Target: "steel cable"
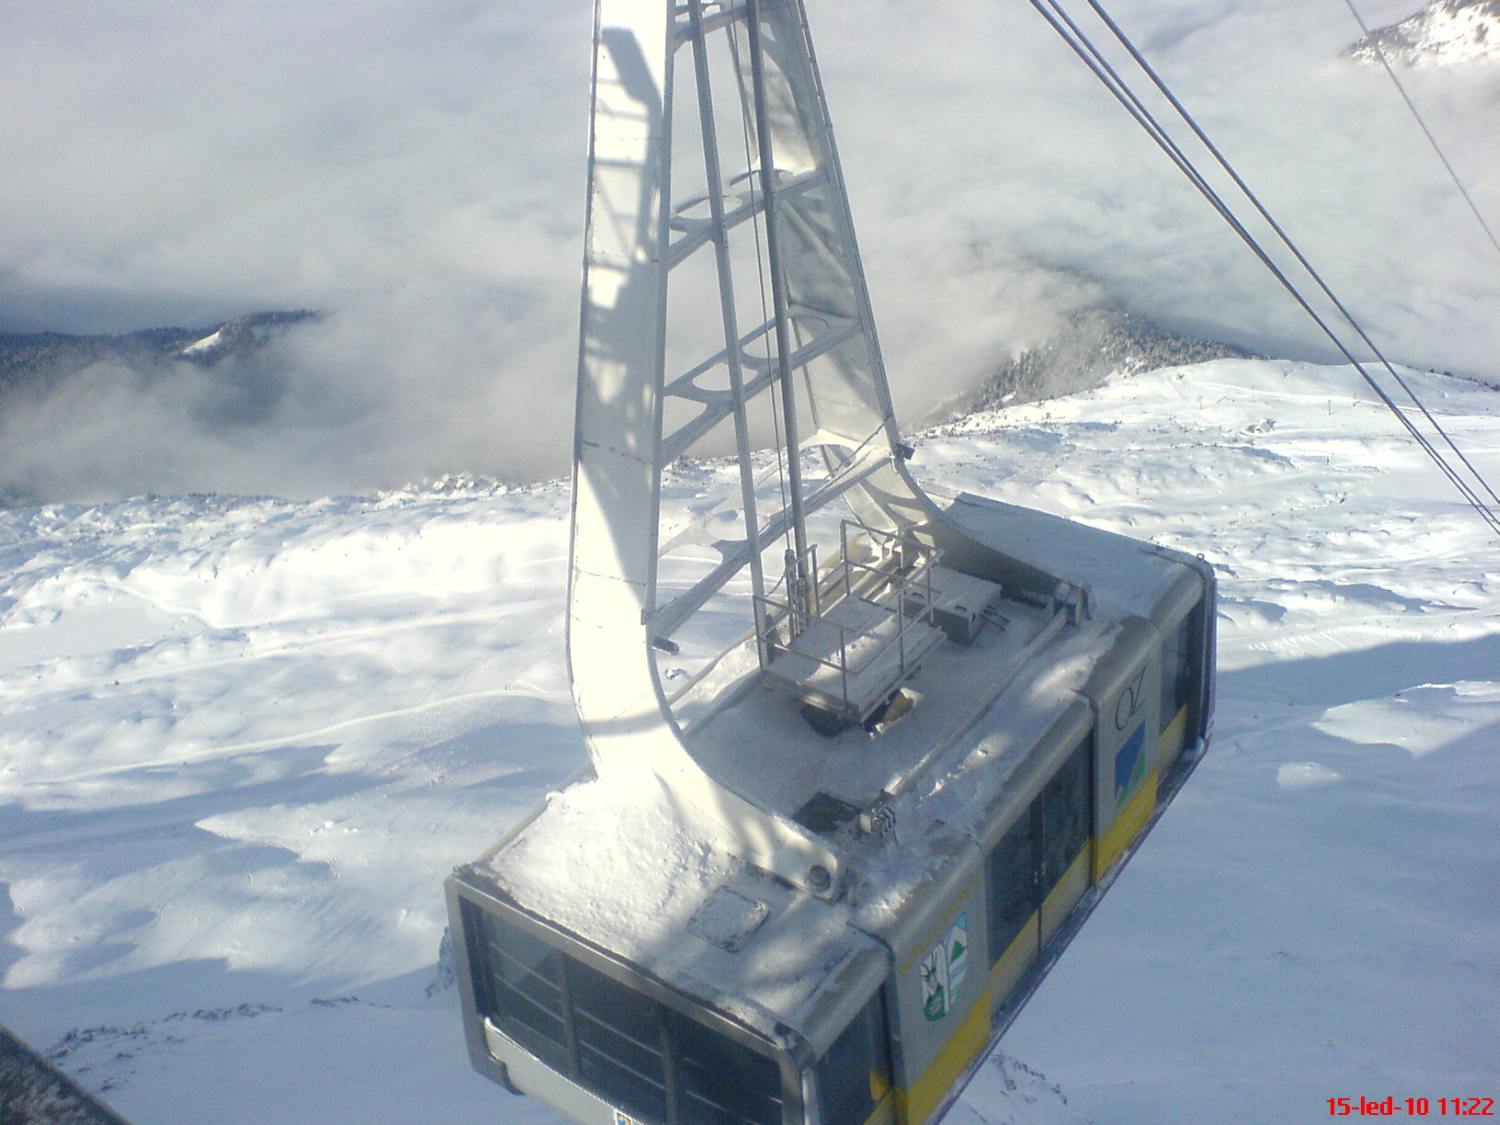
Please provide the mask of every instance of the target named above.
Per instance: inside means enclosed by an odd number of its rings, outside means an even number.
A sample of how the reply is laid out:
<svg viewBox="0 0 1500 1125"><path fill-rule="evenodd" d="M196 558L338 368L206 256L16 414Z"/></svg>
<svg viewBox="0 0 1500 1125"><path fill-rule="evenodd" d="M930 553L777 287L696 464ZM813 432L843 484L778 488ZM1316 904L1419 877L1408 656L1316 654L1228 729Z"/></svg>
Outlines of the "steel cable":
<svg viewBox="0 0 1500 1125"><path fill-rule="evenodd" d="M1384 368L1418 408L1427 420L1495 503L1500 504L1500 498L1387 358L1332 289L1207 134L1098 0L1086 1L1228 175L1347 322Z"/></svg>
<svg viewBox="0 0 1500 1125"><path fill-rule="evenodd" d="M1492 531L1500 535L1500 519L1487 505L1366 369L1257 240L1131 88L1057 0L1030 0L1032 6L1208 201L1357 371ZM1095 0L1087 1L1114 30L1139 64L1146 69L1212 152L1218 152L1184 109ZM1380 359L1489 494L1495 493L1382 355ZM1317 277L1313 269L1221 155L1220 163L1283 239L1307 271ZM1379 352L1326 285L1323 289L1377 356Z"/></svg>
<svg viewBox="0 0 1500 1125"><path fill-rule="evenodd" d="M1496 252L1500 254L1500 241L1486 220L1404 85L1392 66L1379 39L1372 39L1374 48L1385 70L1439 159L1442 163ZM1373 35L1352 0L1343 0L1367 40Z"/></svg>

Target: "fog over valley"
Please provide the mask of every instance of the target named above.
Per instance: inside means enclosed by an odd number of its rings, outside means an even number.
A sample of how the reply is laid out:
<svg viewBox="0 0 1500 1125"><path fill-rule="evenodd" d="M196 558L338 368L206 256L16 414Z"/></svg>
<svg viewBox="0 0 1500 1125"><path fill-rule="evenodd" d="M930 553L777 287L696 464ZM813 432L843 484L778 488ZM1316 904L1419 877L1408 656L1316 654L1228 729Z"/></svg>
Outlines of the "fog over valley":
<svg viewBox="0 0 1500 1125"><path fill-rule="evenodd" d="M217 364L168 363L107 350L22 391L0 388L0 489L15 502L98 499L149 492L230 491L302 496L390 487L454 470L522 481L566 472L575 373L591 7L396 2L372 17L358 5L196 5L190 18L168 3L55 5L23 0L0 11L0 150L24 155L0 185L0 333L116 334L165 325L211 332L229 318L263 310L318 309L322 314ZM1164 331L1222 342L1258 354L1326 361L1336 357L1258 264L1025 3L958 1L935 20L903 0L826 0L809 5L898 409L907 426L928 421L1094 306L1118 307ZM1393 358L1419 366L1485 376L1500 350L1500 255L1488 244L1381 67L1348 55L1361 31L1342 3L1299 0L1117 0L1114 13ZM1403 78L1481 209L1500 215L1500 60L1483 54L1446 65L1402 67ZM1372 28L1412 16L1416 0L1364 0L1359 9Z"/></svg>

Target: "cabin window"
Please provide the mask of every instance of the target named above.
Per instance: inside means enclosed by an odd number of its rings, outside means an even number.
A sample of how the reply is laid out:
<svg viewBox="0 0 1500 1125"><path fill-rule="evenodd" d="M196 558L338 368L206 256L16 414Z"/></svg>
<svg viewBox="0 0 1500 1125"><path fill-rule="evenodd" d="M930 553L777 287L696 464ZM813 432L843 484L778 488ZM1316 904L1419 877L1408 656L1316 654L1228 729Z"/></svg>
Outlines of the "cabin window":
<svg viewBox="0 0 1500 1125"><path fill-rule="evenodd" d="M817 1065L816 1074L822 1109L822 1120L827 1123L864 1122L891 1088L888 1026L883 993L877 992L861 1012L841 1034Z"/></svg>
<svg viewBox="0 0 1500 1125"><path fill-rule="evenodd" d="M584 1086L607 1095L607 1100L635 1114L661 1121L667 1118L666 1038L663 1023L665 1009L658 1002L573 959L568 966L572 995L579 1075Z"/></svg>
<svg viewBox="0 0 1500 1125"><path fill-rule="evenodd" d="M987 866L990 955L992 965L997 962L1014 941L1037 908L1036 865L1032 811L1028 810L991 851Z"/></svg>
<svg viewBox="0 0 1500 1125"><path fill-rule="evenodd" d="M986 864L990 965L997 963L1087 844L1091 833L1091 739L1086 739L1069 756L1026 811L992 849Z"/></svg>
<svg viewBox="0 0 1500 1125"><path fill-rule="evenodd" d="M783 1119L780 1071L775 1061L725 1037L711 1033L690 1020L674 1013L674 1041L678 1044L679 1122L712 1125L755 1125L762 1122L780 1123Z"/></svg>
<svg viewBox="0 0 1500 1125"><path fill-rule="evenodd" d="M481 1006L510 1037L553 1067L564 1068L570 1056L563 995L563 955L529 934L490 915L473 912L481 921L479 932L480 953L487 971L477 980L481 993Z"/></svg>
<svg viewBox="0 0 1500 1125"><path fill-rule="evenodd" d="M780 1125L784 1120L781 1070L776 1060L723 1035L549 945L526 930L494 914L465 903L466 925L473 937L475 992L481 1014L522 1047L611 1105L641 1120L677 1125Z"/></svg>
<svg viewBox="0 0 1500 1125"><path fill-rule="evenodd" d="M1160 722L1163 731L1171 724L1182 709L1192 703L1198 688L1201 657L1202 607L1200 602L1180 624L1168 632L1163 639L1162 652L1161 699Z"/></svg>
<svg viewBox="0 0 1500 1125"><path fill-rule="evenodd" d="M1060 880L1088 842L1090 831L1090 759L1087 741L1074 751L1047 784L1038 799L1040 807L1040 894L1043 899Z"/></svg>

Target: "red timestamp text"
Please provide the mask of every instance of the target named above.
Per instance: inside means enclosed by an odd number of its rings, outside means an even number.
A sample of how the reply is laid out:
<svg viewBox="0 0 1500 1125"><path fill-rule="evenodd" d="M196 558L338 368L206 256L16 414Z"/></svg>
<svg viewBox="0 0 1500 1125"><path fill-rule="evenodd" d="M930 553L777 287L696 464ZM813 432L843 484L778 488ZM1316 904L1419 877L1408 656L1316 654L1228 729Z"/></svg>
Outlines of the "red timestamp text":
<svg viewBox="0 0 1500 1125"><path fill-rule="evenodd" d="M1332 1097L1328 1099L1329 1116L1340 1117L1416 1117L1439 1116L1470 1117L1494 1117L1496 1099L1492 1097L1462 1097L1442 1096L1433 1098L1424 1096L1400 1098L1389 1096L1382 1098L1357 1097Z"/></svg>

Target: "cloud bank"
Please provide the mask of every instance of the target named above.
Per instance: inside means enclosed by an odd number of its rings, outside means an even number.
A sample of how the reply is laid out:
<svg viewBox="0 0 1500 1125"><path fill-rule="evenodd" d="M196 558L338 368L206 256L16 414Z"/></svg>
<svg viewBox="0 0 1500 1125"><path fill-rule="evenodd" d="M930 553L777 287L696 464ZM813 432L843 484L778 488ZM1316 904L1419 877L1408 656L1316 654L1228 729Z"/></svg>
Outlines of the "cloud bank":
<svg viewBox="0 0 1500 1125"><path fill-rule="evenodd" d="M379 9L345 3L57 4L23 0L0 7L0 150L16 155L0 186L0 330L120 331L162 323L209 323L255 308L317 307L332 315L287 336L240 376L275 386L248 415L233 412L244 387L201 372L179 387L107 365L0 419L0 479L53 499L196 490L315 493L389 486L452 470L520 479L566 471L573 392L585 157L591 5L395 0ZM907 419L980 379L1016 350L1037 344L1072 310L1108 298L1170 327L1272 353L1327 358L1330 353L1244 249L1023 2L953 0L938 17L916 0L810 0L809 5L898 406ZM1493 375L1500 348L1500 265L1383 74L1339 57L1358 32L1342 6L1289 0L1116 0L1111 9L1391 354L1412 363ZM1478 65L1407 77L1481 207L1500 216L1500 69ZM1415 0L1363 0L1372 25L1409 15Z"/></svg>

